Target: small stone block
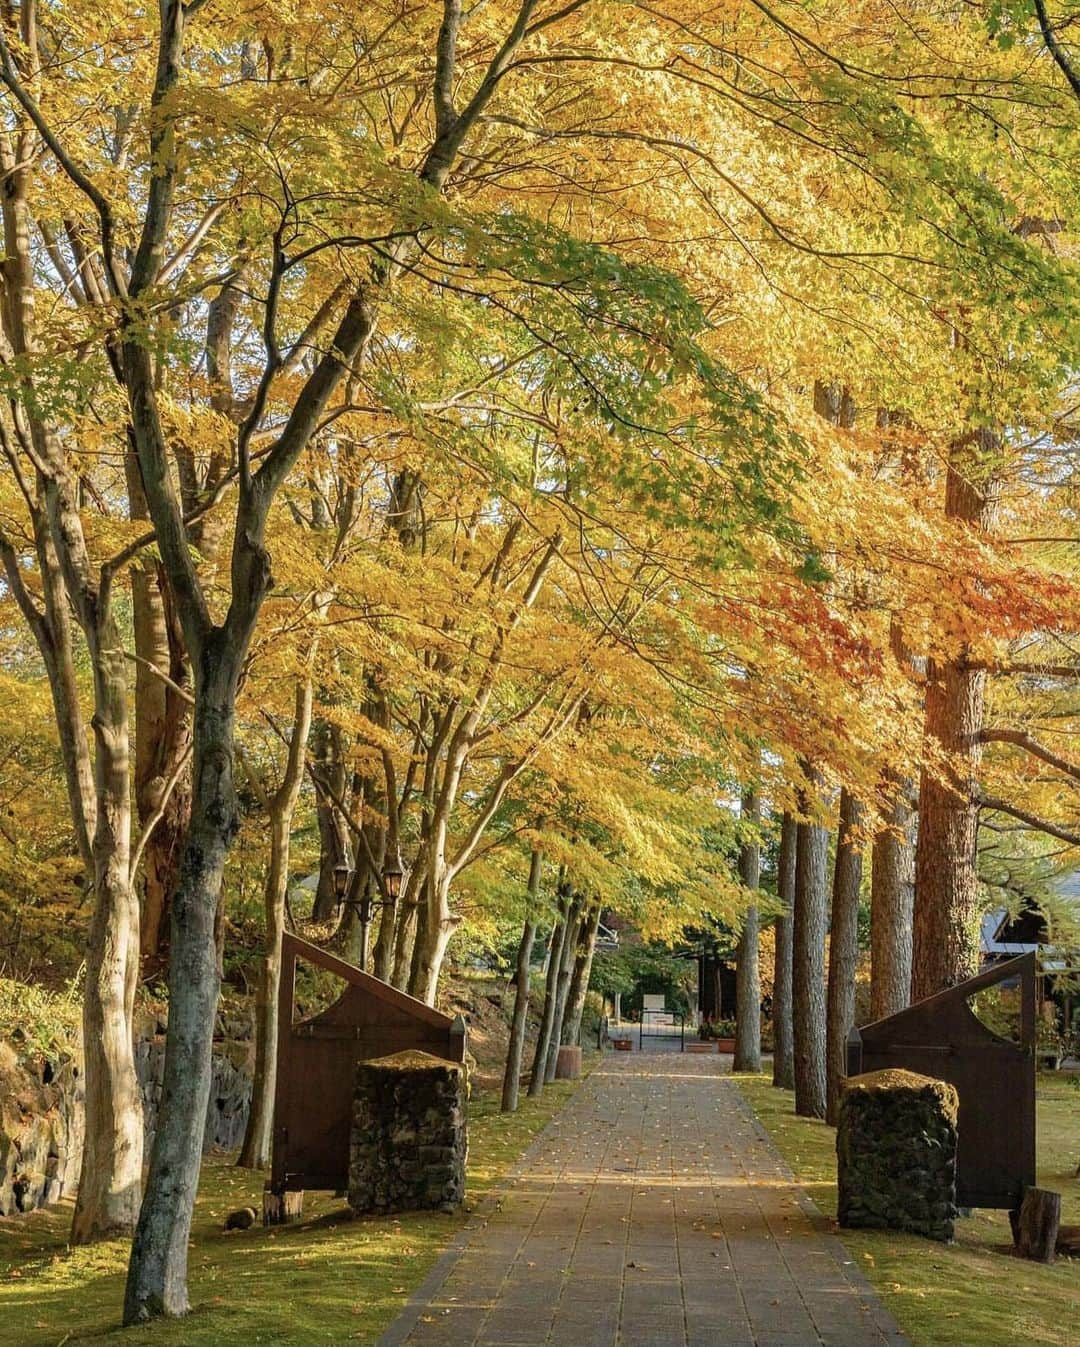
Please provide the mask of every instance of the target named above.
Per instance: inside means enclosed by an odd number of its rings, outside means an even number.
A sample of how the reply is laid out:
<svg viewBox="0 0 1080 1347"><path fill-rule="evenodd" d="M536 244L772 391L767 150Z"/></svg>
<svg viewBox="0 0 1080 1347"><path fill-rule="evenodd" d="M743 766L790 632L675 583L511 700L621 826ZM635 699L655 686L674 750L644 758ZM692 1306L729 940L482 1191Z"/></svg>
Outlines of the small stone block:
<svg viewBox="0 0 1080 1347"><path fill-rule="evenodd" d="M836 1144L838 1163L838 1218L840 1226L904 1230L947 1242L952 1241L956 1214L957 1092L950 1084L908 1071L886 1070L850 1078L843 1081Z"/></svg>
<svg viewBox="0 0 1080 1347"><path fill-rule="evenodd" d="M467 1076L464 1066L417 1051L407 1051L357 1064L350 1146L348 1204L355 1214L412 1210L454 1210L465 1198Z"/></svg>

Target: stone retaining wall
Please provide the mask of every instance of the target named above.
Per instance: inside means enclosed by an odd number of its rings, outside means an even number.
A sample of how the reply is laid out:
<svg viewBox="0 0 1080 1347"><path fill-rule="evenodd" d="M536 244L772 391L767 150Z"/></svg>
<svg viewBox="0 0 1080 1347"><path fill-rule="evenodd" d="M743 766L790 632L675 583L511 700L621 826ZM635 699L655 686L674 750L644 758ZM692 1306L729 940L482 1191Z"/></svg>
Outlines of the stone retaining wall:
<svg viewBox="0 0 1080 1347"><path fill-rule="evenodd" d="M84 1137L82 1061L80 1052L58 1053L53 1057L20 1056L12 1044L0 1043L0 1217L32 1211L73 1193L77 1187ZM235 1149L242 1141L251 1099L251 1040L223 1040L215 1045L203 1151ZM164 1062L164 1024L150 1024L143 1029L135 1043L135 1062L143 1098L145 1147L148 1156L156 1125Z"/></svg>

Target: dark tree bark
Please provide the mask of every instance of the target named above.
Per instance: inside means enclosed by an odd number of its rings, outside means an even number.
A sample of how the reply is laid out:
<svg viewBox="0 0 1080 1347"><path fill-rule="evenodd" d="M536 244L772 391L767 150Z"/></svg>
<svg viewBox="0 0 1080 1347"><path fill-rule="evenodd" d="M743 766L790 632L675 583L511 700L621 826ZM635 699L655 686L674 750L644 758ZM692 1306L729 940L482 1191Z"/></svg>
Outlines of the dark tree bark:
<svg viewBox="0 0 1080 1347"><path fill-rule="evenodd" d="M736 1027L733 1071L759 1073L761 1069L761 1001L759 959L760 924L757 903L752 902L745 913L736 956ZM758 841L747 839L741 844L738 863L739 877L744 887L753 893L758 889L760 880L760 849ZM750 789L743 796L741 812L744 819L756 825L760 818L760 805L757 793Z"/></svg>
<svg viewBox="0 0 1080 1347"><path fill-rule="evenodd" d="M871 883L871 1016L876 1021L898 1012L911 1003L912 917L914 898L914 843L916 818L912 782L890 773L883 783L889 802L883 814L882 825L873 840Z"/></svg>
<svg viewBox="0 0 1080 1347"><path fill-rule="evenodd" d="M600 907L598 902L594 902L583 919L571 978L561 1036L561 1043L569 1045L578 1045L580 1041L582 1020L585 1000L588 991L600 919Z"/></svg>
<svg viewBox="0 0 1080 1347"><path fill-rule="evenodd" d="M531 970L531 956L537 928L536 907L542 873L542 851L536 847L532 852L528 885L528 907L517 952L515 986L515 1002L509 1036L501 1100L501 1112L514 1112L518 1106L521 1069L528 1017Z"/></svg>
<svg viewBox="0 0 1080 1347"><path fill-rule="evenodd" d="M334 884L335 867L350 864L350 854L348 828L336 801L345 798L346 776L341 730L320 716L315 720L311 772L317 792L317 820L320 837L319 877L312 914L315 921L328 921L333 915L337 901Z"/></svg>
<svg viewBox="0 0 1080 1347"><path fill-rule="evenodd" d="M572 896L566 922L566 933L562 947L556 985L555 1004L544 1074L545 1083L551 1083L554 1079L573 970L575 955L580 937L582 920L580 895L576 893Z"/></svg>
<svg viewBox="0 0 1080 1347"><path fill-rule="evenodd" d="M792 1018L792 972L793 914L795 892L797 825L793 816L785 812L782 819L778 866L778 896L785 909L776 922L776 940L773 1003L774 1054L773 1061L773 1086L786 1089L794 1089L793 1025Z"/></svg>
<svg viewBox="0 0 1080 1347"><path fill-rule="evenodd" d="M979 902L975 863L978 816L976 796L984 712L986 672L970 666L963 648L951 659L931 659L928 664L925 717L926 750L931 760L920 776L913 929L912 999L922 999L970 977L977 971ZM982 430L953 446L946 472L945 515L981 533L990 529L996 510L996 492L993 473L1000 441L991 431Z"/></svg>
<svg viewBox="0 0 1080 1347"><path fill-rule="evenodd" d="M535 1048L529 1090L530 1097L536 1097L542 1092L549 1046L551 1042L556 1008L558 978L562 963L564 947L569 937L570 896L560 884L557 921L552 933L549 945L545 992L540 1027Z"/></svg>
<svg viewBox="0 0 1080 1347"><path fill-rule="evenodd" d="M238 825L233 766L237 685L263 599L273 583L264 540L270 503L311 436L330 398L374 332L374 313L362 288L350 302L328 349L310 375L278 437L255 473L251 469L246 438L240 437L241 472L230 571L232 601L222 624L215 624L192 557L173 482L170 457L157 407L153 363L134 317L122 344L122 369L142 478L160 549L195 672L192 811L173 908L170 959L170 1011L160 1110L143 1202L131 1251L124 1307L124 1323L187 1312L187 1256L210 1082L214 1019L220 986L215 929L225 861ZM154 106L159 119L152 134L154 155L167 157L175 143L170 115L160 112L178 78L185 11L177 0L165 0ZM146 221L129 288L132 303L152 284L161 262L173 182L167 163L150 185Z"/></svg>
<svg viewBox="0 0 1080 1347"><path fill-rule="evenodd" d="M846 1073L846 1039L854 1021L855 997L855 979L858 962L858 916L863 864L862 843L858 835L864 814L858 802L845 787L841 793L839 826L834 875L830 930L827 1008L827 1120L835 1126L838 1114L841 1081Z"/></svg>
<svg viewBox="0 0 1080 1347"><path fill-rule="evenodd" d="M162 1091L147 1187L132 1248L125 1302L125 1321L129 1323L159 1314L182 1314L188 1309L186 1281L188 1241L201 1161L202 1135L209 1093L212 1044L219 989L219 973L215 939L215 919L226 857L238 823L233 771L236 660L221 650L224 634L218 631L206 641L195 675L201 694L195 707L192 816L172 908L170 963L170 1008Z"/></svg>
<svg viewBox="0 0 1080 1347"><path fill-rule="evenodd" d="M793 1039L796 1114L824 1119L826 1109L826 1008L824 950L827 927L827 883L828 831L814 822L799 822L797 831L795 897L793 920ZM804 792L800 799L800 812L805 818L810 812L810 802ZM806 774L815 788L819 779L811 768Z"/></svg>

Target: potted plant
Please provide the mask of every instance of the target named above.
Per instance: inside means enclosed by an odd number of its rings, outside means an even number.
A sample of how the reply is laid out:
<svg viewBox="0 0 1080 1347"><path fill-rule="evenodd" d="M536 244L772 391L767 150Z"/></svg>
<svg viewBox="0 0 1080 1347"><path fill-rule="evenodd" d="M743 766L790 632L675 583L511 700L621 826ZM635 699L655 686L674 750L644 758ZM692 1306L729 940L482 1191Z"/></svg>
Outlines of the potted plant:
<svg viewBox="0 0 1080 1347"><path fill-rule="evenodd" d="M735 1020L728 1018L703 1019L699 1031L699 1035L702 1039L715 1041L718 1053L733 1053L735 1046Z"/></svg>
<svg viewBox="0 0 1080 1347"><path fill-rule="evenodd" d="M1066 1054L1066 1042L1052 1018L1040 1017L1036 1025L1036 1066L1051 1070L1059 1069L1063 1058Z"/></svg>

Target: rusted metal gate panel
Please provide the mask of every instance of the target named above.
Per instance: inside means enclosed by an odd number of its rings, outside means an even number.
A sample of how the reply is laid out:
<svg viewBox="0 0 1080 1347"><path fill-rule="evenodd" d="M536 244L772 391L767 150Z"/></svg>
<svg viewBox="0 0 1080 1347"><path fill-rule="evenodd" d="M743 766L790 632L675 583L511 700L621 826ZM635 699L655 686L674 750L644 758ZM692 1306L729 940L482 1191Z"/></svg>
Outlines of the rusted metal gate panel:
<svg viewBox="0 0 1080 1347"><path fill-rule="evenodd" d="M347 1184L350 1129L356 1062L416 1048L451 1061L462 1062L465 1051L465 1021L450 1018L322 949L288 933L283 938L271 1182L273 1191L343 1189ZM318 1014L294 1023L295 975L298 958L329 971L348 984L337 1001Z"/></svg>
<svg viewBox="0 0 1080 1347"><path fill-rule="evenodd" d="M1018 1208L1025 1187L1035 1184L1035 1027L1036 961L1033 953L1006 962L883 1020L852 1030L848 1047L848 1075L900 1067L953 1083L959 1094L958 1201L963 1207ZM1021 985L1021 1031L1019 1044L998 1037L977 1018L968 1002L974 993L1018 977Z"/></svg>

